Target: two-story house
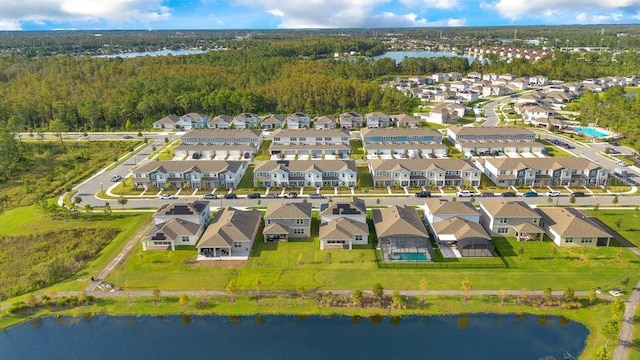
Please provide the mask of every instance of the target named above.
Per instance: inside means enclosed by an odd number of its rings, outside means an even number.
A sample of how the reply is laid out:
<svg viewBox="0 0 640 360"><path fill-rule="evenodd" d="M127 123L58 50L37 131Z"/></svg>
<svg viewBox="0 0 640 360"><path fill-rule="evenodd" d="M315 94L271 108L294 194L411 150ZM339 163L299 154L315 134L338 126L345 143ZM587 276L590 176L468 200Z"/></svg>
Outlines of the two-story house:
<svg viewBox="0 0 640 360"><path fill-rule="evenodd" d="M240 210L233 208L224 208L216 213L209 226L205 231L197 245L198 255L197 260L247 260L257 235L261 222L261 212L255 209L249 210Z"/></svg>
<svg viewBox="0 0 640 360"><path fill-rule="evenodd" d="M336 119L333 116L329 115L325 115L317 117L313 119L313 125L315 129L335 129L337 125Z"/></svg>
<svg viewBox="0 0 640 360"><path fill-rule="evenodd" d="M180 128L186 130L197 129L201 129L206 128L209 120L209 116L199 113L192 112L181 116L177 124Z"/></svg>
<svg viewBox="0 0 640 360"><path fill-rule="evenodd" d="M465 108L464 106L459 104L453 103L441 103L432 108L428 117L427 116L427 121L434 123L441 124L453 124L457 123L460 118L464 116Z"/></svg>
<svg viewBox="0 0 640 360"><path fill-rule="evenodd" d="M251 145L258 148L262 142L263 138L262 132L260 130L238 129L195 129L188 132L182 136L181 141L182 144L203 144L218 145L241 144Z"/></svg>
<svg viewBox="0 0 640 360"><path fill-rule="evenodd" d="M391 123L391 119L389 115L381 112L372 112L365 115L366 128L382 128L389 127Z"/></svg>
<svg viewBox="0 0 640 360"><path fill-rule="evenodd" d="M481 177L481 171L465 159L419 159L374 159L368 160L369 168L373 180L374 186L379 187L394 186L411 187L432 186L479 186Z"/></svg>
<svg viewBox="0 0 640 360"><path fill-rule="evenodd" d="M277 114L269 114L263 118L260 124L263 129L266 130L272 130L282 128L282 127L284 123L284 116Z"/></svg>
<svg viewBox="0 0 640 360"><path fill-rule="evenodd" d="M438 130L426 127L424 128L411 129L395 128L383 129L369 128L361 130L361 137L363 144L367 144L386 143L400 144L417 142L420 143L442 143L442 135Z"/></svg>
<svg viewBox="0 0 640 360"><path fill-rule="evenodd" d="M481 140L485 141L498 140L516 140L535 141L535 134L530 130L523 127L514 126L512 127L483 127L472 127L452 126L447 129L447 139L453 144L467 140Z"/></svg>
<svg viewBox="0 0 640 360"><path fill-rule="evenodd" d="M257 114L251 113L242 113L233 117L232 123L234 128L237 129L256 128L260 127L260 118Z"/></svg>
<svg viewBox="0 0 640 360"><path fill-rule="evenodd" d="M231 126L233 119L231 116L223 114L216 116L209 120L207 124L207 128L214 129L229 129Z"/></svg>
<svg viewBox="0 0 640 360"><path fill-rule="evenodd" d="M401 113L403 114L399 114L393 115L391 117L391 121L398 127L403 128L409 128L407 127L415 128L419 127L422 121L418 118L416 118L407 114Z"/></svg>
<svg viewBox="0 0 640 360"><path fill-rule="evenodd" d="M328 249L352 249L353 245L366 245L368 242L369 231L366 219L366 206L364 200L355 197L345 200L340 200L329 203L321 204L320 211L321 222L319 230L320 246L321 250Z"/></svg>
<svg viewBox="0 0 640 360"><path fill-rule="evenodd" d="M339 115L339 120L341 128L349 130L357 128L364 127L366 123L365 122L364 118L361 114L353 112L346 112Z"/></svg>
<svg viewBox="0 0 640 360"><path fill-rule="evenodd" d="M495 236L511 236L515 237L519 240L542 240L544 231L541 227L541 216L524 201L480 201L480 222L485 229L491 234Z"/></svg>
<svg viewBox="0 0 640 360"><path fill-rule="evenodd" d="M153 128L156 129L167 129L174 130L176 127L176 125L180 119L178 116L171 114L168 115L158 120L153 123Z"/></svg>
<svg viewBox="0 0 640 360"><path fill-rule="evenodd" d="M248 166L248 162L244 161L224 161L186 160L184 161L154 161L148 162L135 170L132 182L133 186L147 189L151 188L164 189L170 184L173 189L184 188L186 184L192 189L237 188L238 185Z"/></svg>
<svg viewBox="0 0 640 360"><path fill-rule="evenodd" d="M303 238L311 236L311 225L312 203L284 202L279 202L277 203L270 203L267 208L264 216L265 226L263 230L264 240L266 242L286 241L290 238Z"/></svg>
<svg viewBox="0 0 640 360"><path fill-rule="evenodd" d="M209 222L210 211L209 202L205 201L194 201L193 203L187 204L180 204L176 203L166 204L160 207L153 216L154 224L143 238L141 242L144 251L149 250L175 250L177 246L192 246L196 244Z"/></svg>
<svg viewBox="0 0 640 360"><path fill-rule="evenodd" d="M311 123L311 119L309 115L301 112L297 112L292 114L291 114L286 117L286 122L288 129L306 129L310 128Z"/></svg>
<svg viewBox="0 0 640 360"><path fill-rule="evenodd" d="M357 170L355 161L351 160L325 160L321 161L305 160L285 160L279 161L272 160L268 161L257 162L254 171L254 187L303 187L307 186L312 187L355 187L357 183Z"/></svg>

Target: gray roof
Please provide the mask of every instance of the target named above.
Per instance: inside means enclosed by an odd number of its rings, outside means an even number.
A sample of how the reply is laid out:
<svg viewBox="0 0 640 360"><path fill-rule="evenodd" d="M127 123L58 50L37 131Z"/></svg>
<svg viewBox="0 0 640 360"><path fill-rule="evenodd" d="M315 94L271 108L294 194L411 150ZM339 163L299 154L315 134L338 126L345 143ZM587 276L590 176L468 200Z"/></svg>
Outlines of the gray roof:
<svg viewBox="0 0 640 360"><path fill-rule="evenodd" d="M410 129L406 128L364 128L360 131L363 137L386 136L386 137L401 136L442 136L440 132L434 129L427 127L422 127L418 128L414 128Z"/></svg>
<svg viewBox="0 0 640 360"><path fill-rule="evenodd" d="M264 216L265 219L311 219L312 204L310 203L277 202L279 203L270 203L268 206Z"/></svg>
<svg viewBox="0 0 640 360"><path fill-rule="evenodd" d="M570 169L581 170L589 169L590 170L602 168L601 166L586 158L582 157L547 157L543 158L489 158L485 159L485 163L489 163L499 170L509 170L529 168L539 170L552 170L564 168Z"/></svg>
<svg viewBox="0 0 640 360"><path fill-rule="evenodd" d="M592 220L578 210L570 208L537 208L536 211L542 218L543 224L550 227L562 237L591 237L598 238L605 237L610 239L611 235L605 231Z"/></svg>
<svg viewBox="0 0 640 360"><path fill-rule="evenodd" d="M360 198L356 197L352 197L344 200L337 200L326 204L327 206L322 210L321 215L366 215L366 206L365 201Z"/></svg>
<svg viewBox="0 0 640 360"><path fill-rule="evenodd" d="M159 123L168 124L173 124L177 123L180 119L181 118L175 115L171 114L170 114L154 122L154 123L161 124Z"/></svg>
<svg viewBox="0 0 640 360"><path fill-rule="evenodd" d="M369 236L369 232L368 225L348 218L339 218L320 225L319 230L319 237L321 241L334 240L344 240L353 239L355 235Z"/></svg>
<svg viewBox="0 0 640 360"><path fill-rule="evenodd" d="M541 216L524 201L483 201L479 205L486 210L486 212L494 218L524 218L528 219L541 217Z"/></svg>
<svg viewBox="0 0 640 360"><path fill-rule="evenodd" d="M369 162L374 171L381 170L389 170L404 169L409 171L418 170L454 170L472 170L479 171L470 161L463 159L451 158L449 159L375 159L369 160Z"/></svg>
<svg viewBox="0 0 640 360"><path fill-rule="evenodd" d="M199 228L199 224L184 220L178 219L171 219L171 220L158 224L151 228L147 234L143 239L143 241L157 241L176 240L178 236L189 235L193 236L197 234Z"/></svg>
<svg viewBox="0 0 640 360"><path fill-rule="evenodd" d="M322 172L328 172L350 170L357 173L356 165L354 160L285 160L281 161L275 160L270 160L268 161L262 161L256 162L254 172L273 171L280 169L287 170L291 172L304 172L314 170Z"/></svg>
<svg viewBox="0 0 640 360"><path fill-rule="evenodd" d="M336 123L336 119L333 116L329 115L325 115L318 117L314 118L314 123L323 124Z"/></svg>
<svg viewBox="0 0 640 360"><path fill-rule="evenodd" d="M473 204L469 202L453 201L448 201L444 199L426 199L425 204L429 209L432 214L437 215L479 215L478 211Z"/></svg>
<svg viewBox="0 0 640 360"><path fill-rule="evenodd" d="M448 128L448 131L453 133L457 135L480 135L501 134L505 134L529 135L533 136L535 134L530 130L522 127L516 126L499 126L501 127L477 126L464 127L458 126L453 126Z"/></svg>
<svg viewBox="0 0 640 360"><path fill-rule="evenodd" d="M243 211L232 208L228 208L218 212L196 246L198 249L208 247L232 247L234 242L254 242L258 229L261 222L261 212L257 210L251 210Z"/></svg>
<svg viewBox="0 0 640 360"><path fill-rule="evenodd" d="M249 138L256 138L261 136L261 130L241 129L193 129L183 135L182 138Z"/></svg>
<svg viewBox="0 0 640 360"><path fill-rule="evenodd" d="M448 234L453 234L458 241L470 238L491 240L491 236L486 231L480 223L474 222L458 217L453 217L433 224L434 231L439 235Z"/></svg>
<svg viewBox="0 0 640 360"><path fill-rule="evenodd" d="M177 203L170 203L162 205L159 209L153 216L172 216L191 215L196 214L200 215L208 209L210 205L208 201L195 201L191 204Z"/></svg>
<svg viewBox="0 0 640 360"><path fill-rule="evenodd" d="M372 210L373 220L378 238L411 237L416 237L429 238L428 233L416 210L410 206L402 205L394 205L389 207Z"/></svg>
<svg viewBox="0 0 640 360"><path fill-rule="evenodd" d="M219 161L197 160L174 161L168 160L166 161L150 161L135 170L135 173L148 173L156 171L160 171L165 173L172 172L176 172L183 173L192 170L200 172L207 172L216 173L228 170L236 174L243 164L244 165L242 161Z"/></svg>
<svg viewBox="0 0 640 360"><path fill-rule="evenodd" d="M349 136L349 131L342 129L279 129L273 132L273 137L314 137L338 137L340 138Z"/></svg>

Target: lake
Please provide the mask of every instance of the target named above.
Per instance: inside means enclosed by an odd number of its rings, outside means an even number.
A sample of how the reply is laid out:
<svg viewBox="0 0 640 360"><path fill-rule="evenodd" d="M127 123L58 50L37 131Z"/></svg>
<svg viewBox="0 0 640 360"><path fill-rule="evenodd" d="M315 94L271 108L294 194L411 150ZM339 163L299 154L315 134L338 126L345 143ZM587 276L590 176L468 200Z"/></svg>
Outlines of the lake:
<svg viewBox="0 0 640 360"><path fill-rule="evenodd" d="M108 359L223 359L344 359L348 358L371 359L503 359L536 360L546 356L564 359L566 355L578 357L584 347L588 331L584 325L555 316L543 317L532 315L484 315L472 315L423 317L419 316L395 317L354 318L346 316L263 316L226 317L220 316L115 317L101 315L90 318L44 318L21 324L0 332L0 359L89 359L93 360Z"/></svg>
<svg viewBox="0 0 640 360"><path fill-rule="evenodd" d="M373 59L377 60L385 57L390 58L396 61L396 63L399 63L406 57L410 58L415 57L423 57L427 58L442 57L458 57L467 58L470 64L474 59L474 57L469 55L460 55L453 52L445 52L423 51L390 51L380 55L373 57Z"/></svg>
<svg viewBox="0 0 640 360"><path fill-rule="evenodd" d="M101 58L114 58L118 57L125 58L133 58L143 56L163 56L170 55L174 56L200 54L205 53L208 51L196 50L170 50L167 49L163 50L152 51L142 52L135 52L121 53L106 55L99 55L94 57Z"/></svg>

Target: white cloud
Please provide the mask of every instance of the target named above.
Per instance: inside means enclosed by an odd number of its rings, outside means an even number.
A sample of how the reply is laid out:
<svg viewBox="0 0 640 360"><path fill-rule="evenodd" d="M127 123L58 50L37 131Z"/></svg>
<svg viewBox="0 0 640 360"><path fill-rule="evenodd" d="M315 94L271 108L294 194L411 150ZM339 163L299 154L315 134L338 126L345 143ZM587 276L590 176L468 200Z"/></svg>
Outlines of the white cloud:
<svg viewBox="0 0 640 360"><path fill-rule="evenodd" d="M594 12L617 10L625 12L637 12L640 8L640 0L582 0L578 1L574 0L500 0L493 2L481 2L480 7L486 10L492 10L497 12L501 17L515 20L524 17L540 17L546 13L557 14L564 13L583 14L587 15Z"/></svg>
<svg viewBox="0 0 640 360"><path fill-rule="evenodd" d="M4 31L21 30L21 27L18 21L12 20L10 20L0 19L0 30Z"/></svg>
<svg viewBox="0 0 640 360"><path fill-rule="evenodd" d="M457 27L466 26L466 19L462 18L457 18L459 19L454 18L451 18L446 20L447 24L447 26L453 27Z"/></svg>
<svg viewBox="0 0 640 360"><path fill-rule="evenodd" d="M447 9L451 9L460 7L460 0L400 0L400 3L404 4L404 5L413 7L420 6L430 8Z"/></svg>
<svg viewBox="0 0 640 360"><path fill-rule="evenodd" d="M106 22L112 24L139 22L145 23L169 19L172 15L170 9L162 4L162 0L22 0L18 1L3 1L0 17L0 25L6 23L20 24L27 22L34 23L57 22Z"/></svg>
<svg viewBox="0 0 640 360"><path fill-rule="evenodd" d="M623 15L619 13L613 13L609 15L597 15L591 14L581 13L576 16L576 20L583 24L592 24L613 23L618 22L623 19Z"/></svg>

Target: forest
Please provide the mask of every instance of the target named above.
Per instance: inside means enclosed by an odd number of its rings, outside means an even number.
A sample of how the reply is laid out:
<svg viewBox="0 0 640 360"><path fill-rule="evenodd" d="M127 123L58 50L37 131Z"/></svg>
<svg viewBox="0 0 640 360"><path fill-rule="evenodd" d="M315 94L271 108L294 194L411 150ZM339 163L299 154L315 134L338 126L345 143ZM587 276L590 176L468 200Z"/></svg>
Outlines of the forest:
<svg viewBox="0 0 640 360"><path fill-rule="evenodd" d="M215 116L221 114L234 115L241 112L253 112L261 114L303 111L312 115L337 114L346 111L400 113L413 111L417 102L393 88L381 89L381 82L401 76L454 71L464 73L472 70L482 72L511 73L517 76L542 74L554 79L569 81L601 76L639 74L640 70L640 56L635 52L609 53L580 53L556 52L555 56L532 62L520 58L507 63L496 59L483 63L476 61L470 64L463 58L406 58L399 64L388 58L374 60L369 57L335 60L330 55L337 51L352 49L377 52L380 43L369 39L321 36L301 39L254 39L247 41L244 48L186 56L140 57L128 59L63 56L37 57L10 55L0 56L0 122L10 122L14 131L56 131L133 130L150 128L152 122L170 113L181 115L193 111Z"/></svg>

